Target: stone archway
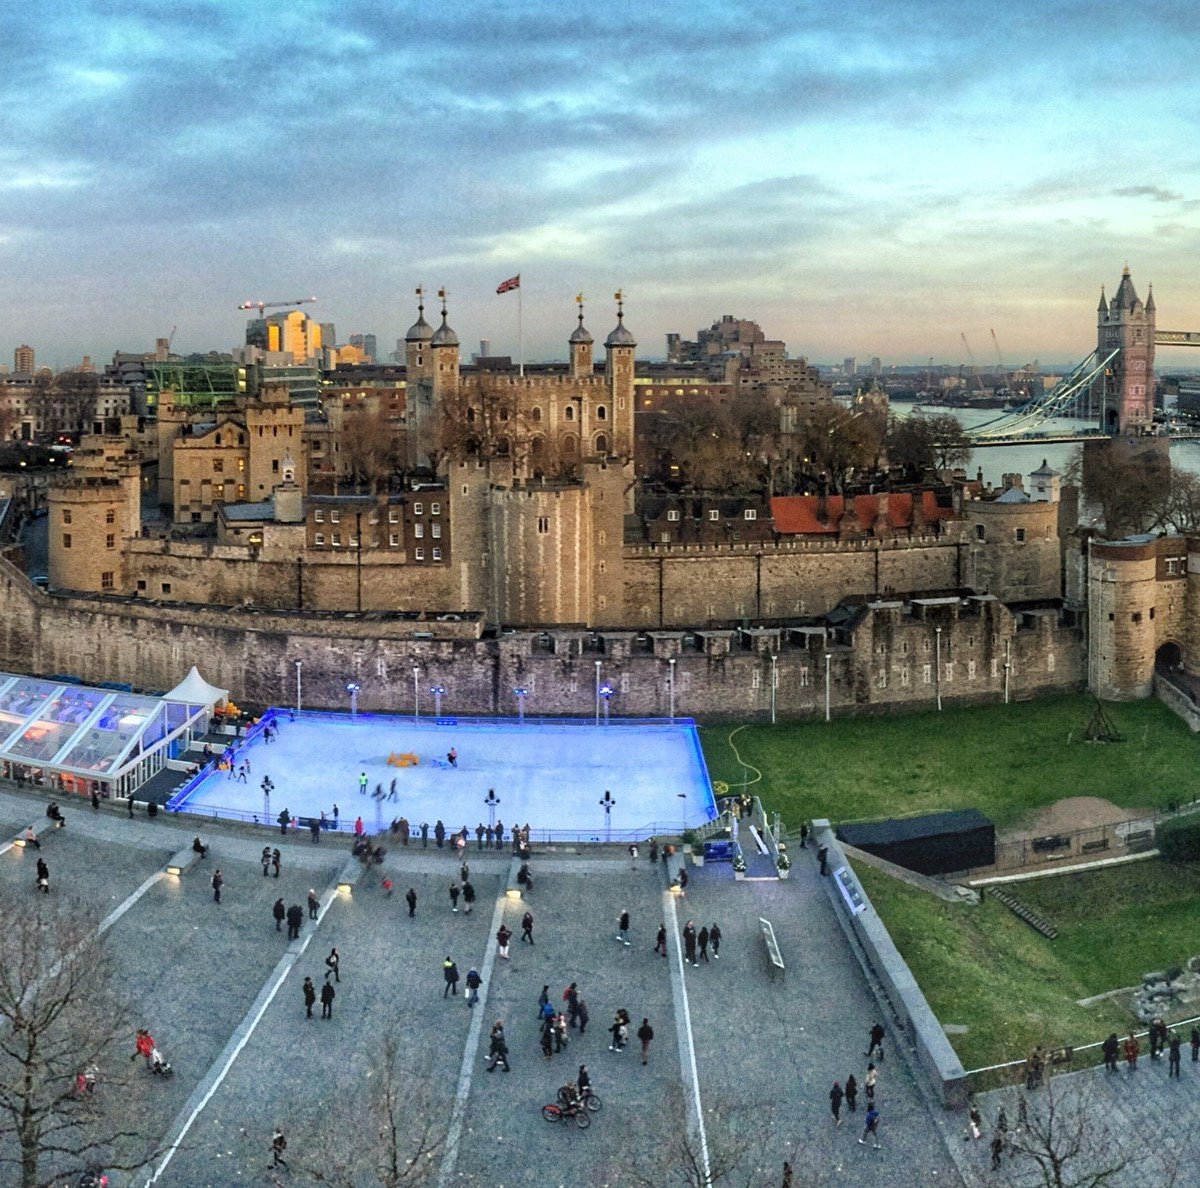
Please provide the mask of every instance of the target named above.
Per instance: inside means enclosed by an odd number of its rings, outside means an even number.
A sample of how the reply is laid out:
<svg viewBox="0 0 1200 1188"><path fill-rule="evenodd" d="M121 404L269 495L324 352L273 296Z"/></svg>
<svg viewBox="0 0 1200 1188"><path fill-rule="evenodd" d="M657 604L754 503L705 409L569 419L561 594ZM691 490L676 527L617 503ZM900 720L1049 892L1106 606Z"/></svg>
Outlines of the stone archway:
<svg viewBox="0 0 1200 1188"><path fill-rule="evenodd" d="M1166 641L1157 650L1155 658L1155 670L1166 675L1170 675L1180 672L1183 667L1183 652L1179 644L1173 641Z"/></svg>

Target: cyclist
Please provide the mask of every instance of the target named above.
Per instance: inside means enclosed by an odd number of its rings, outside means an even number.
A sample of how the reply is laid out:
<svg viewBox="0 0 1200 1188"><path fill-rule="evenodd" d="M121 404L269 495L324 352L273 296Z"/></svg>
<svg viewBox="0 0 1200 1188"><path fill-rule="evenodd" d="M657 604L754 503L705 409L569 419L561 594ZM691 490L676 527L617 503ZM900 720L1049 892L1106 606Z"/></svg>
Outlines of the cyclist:
<svg viewBox="0 0 1200 1188"><path fill-rule="evenodd" d="M576 1114L581 1107L581 1098L576 1082L570 1081L559 1090L559 1097L564 1113L571 1115Z"/></svg>

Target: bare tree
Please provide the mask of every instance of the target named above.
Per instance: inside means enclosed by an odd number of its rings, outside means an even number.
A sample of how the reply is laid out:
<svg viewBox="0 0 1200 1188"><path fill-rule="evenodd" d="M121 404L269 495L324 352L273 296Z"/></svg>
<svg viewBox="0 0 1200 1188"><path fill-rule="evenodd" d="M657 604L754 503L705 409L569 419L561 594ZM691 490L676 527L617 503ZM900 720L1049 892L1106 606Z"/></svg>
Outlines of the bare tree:
<svg viewBox="0 0 1200 1188"><path fill-rule="evenodd" d="M401 456L396 425L383 408L348 408L342 412L339 438L341 459L352 482L373 492L386 489L401 463Z"/></svg>
<svg viewBox="0 0 1200 1188"><path fill-rule="evenodd" d="M96 1163L111 1169L130 1170L144 1166L151 1154L130 1161L120 1150L137 1148L138 1131L129 1128L114 1088L120 1085L120 1048L132 1033L123 1005L115 993L114 975L108 954L97 935L95 918L81 902L38 899L33 905L0 902L0 1007L0 1170L0 1180L27 1188L49 1188L64 1173L77 1173ZM91 1066L100 1071L102 1089L96 1094L77 1091L76 1078Z"/></svg>

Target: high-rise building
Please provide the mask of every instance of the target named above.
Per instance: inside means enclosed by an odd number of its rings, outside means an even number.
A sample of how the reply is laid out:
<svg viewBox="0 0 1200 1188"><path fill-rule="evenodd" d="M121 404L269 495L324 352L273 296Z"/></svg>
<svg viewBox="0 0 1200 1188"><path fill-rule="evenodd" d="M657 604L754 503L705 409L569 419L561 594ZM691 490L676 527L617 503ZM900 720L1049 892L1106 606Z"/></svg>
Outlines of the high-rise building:
<svg viewBox="0 0 1200 1188"><path fill-rule="evenodd" d="M871 375L877 378L882 375L882 365L881 358L877 356L871 358Z"/></svg>
<svg viewBox="0 0 1200 1188"><path fill-rule="evenodd" d="M359 349L367 362L375 362L377 358L377 337L373 334L352 334L349 338L349 344Z"/></svg>
<svg viewBox="0 0 1200 1188"><path fill-rule="evenodd" d="M330 322L319 323L322 344L327 347L335 347L337 344L336 328L334 323Z"/></svg>
<svg viewBox="0 0 1200 1188"><path fill-rule="evenodd" d="M843 374L849 377L855 377L857 374L857 361L856 357L846 357L843 362Z"/></svg>
<svg viewBox="0 0 1200 1188"><path fill-rule="evenodd" d="M31 346L23 344L17 347L14 352L14 369L16 373L33 375L35 368L35 351Z"/></svg>
<svg viewBox="0 0 1200 1188"><path fill-rule="evenodd" d="M320 355L323 339L320 325L299 309L283 314L270 315L266 320L267 350L281 352L290 355L294 364L303 364Z"/></svg>

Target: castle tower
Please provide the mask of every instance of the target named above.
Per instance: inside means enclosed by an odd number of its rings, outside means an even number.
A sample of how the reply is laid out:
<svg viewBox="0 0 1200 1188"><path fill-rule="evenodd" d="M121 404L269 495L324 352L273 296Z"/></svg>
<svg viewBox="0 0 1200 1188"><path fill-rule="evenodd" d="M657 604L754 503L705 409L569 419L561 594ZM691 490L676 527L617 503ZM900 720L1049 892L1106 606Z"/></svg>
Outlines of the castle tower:
<svg viewBox="0 0 1200 1188"><path fill-rule="evenodd" d="M443 287L438 294L442 302L441 315L441 324L431 337L433 403L435 410L442 400L457 395L459 382L460 347L458 336L447 324L446 291Z"/></svg>
<svg viewBox="0 0 1200 1188"><path fill-rule="evenodd" d="M570 377L575 378L590 377L593 373L594 362L593 357L593 338L583 325L583 297L580 293L576 298L578 309L578 325L569 338L570 356Z"/></svg>
<svg viewBox="0 0 1200 1188"><path fill-rule="evenodd" d="M618 323L606 340L606 381L612 413L612 443L609 451L614 457L630 458L634 451L634 372L636 340L623 322L623 293L619 291L614 295L618 305Z"/></svg>
<svg viewBox="0 0 1200 1188"><path fill-rule="evenodd" d="M424 317L424 289L418 286L416 293L418 300L418 320L407 330L405 338L406 373L405 401L409 466L424 465L428 457L428 443L426 439L431 429L433 417L433 389L432 384L434 365L431 344L433 330Z"/></svg>
<svg viewBox="0 0 1200 1188"><path fill-rule="evenodd" d="M1156 601L1157 548L1154 541L1091 542L1088 568L1088 689L1101 699L1126 700L1148 696L1152 691L1156 650L1155 623L1152 614Z"/></svg>
<svg viewBox="0 0 1200 1188"><path fill-rule="evenodd" d="M1145 304L1138 298L1132 282L1129 267L1125 266L1115 297L1108 303L1102 290L1098 311L1097 349L1103 358L1116 348L1120 352L1110 365L1111 379L1107 385L1103 412L1105 428L1120 434L1133 434L1144 431L1152 422L1154 394L1154 342L1156 310L1151 289Z"/></svg>

